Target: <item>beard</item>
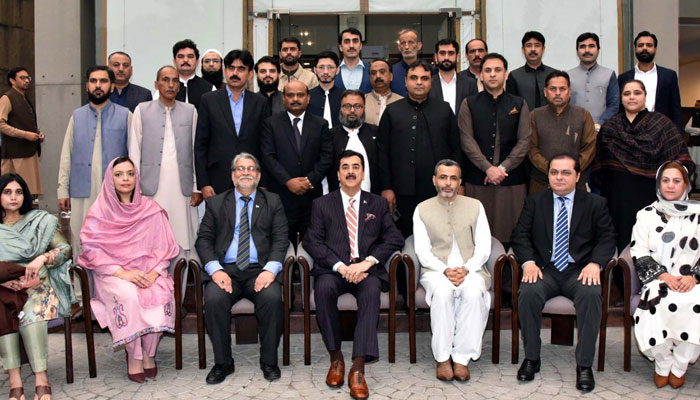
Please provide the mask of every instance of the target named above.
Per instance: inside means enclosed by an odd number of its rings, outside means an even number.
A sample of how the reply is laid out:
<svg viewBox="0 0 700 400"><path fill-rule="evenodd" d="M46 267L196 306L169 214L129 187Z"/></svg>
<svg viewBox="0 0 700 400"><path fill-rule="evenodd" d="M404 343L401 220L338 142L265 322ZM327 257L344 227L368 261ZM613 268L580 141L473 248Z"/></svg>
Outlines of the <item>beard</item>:
<svg viewBox="0 0 700 400"><path fill-rule="evenodd" d="M264 93L268 93L277 90L279 82L279 79L276 80L268 84L267 84L262 81L258 79L257 81L260 91Z"/></svg>
<svg viewBox="0 0 700 400"><path fill-rule="evenodd" d="M645 51L643 52L635 53L635 56L639 62L648 63L653 61L655 56L655 53L650 53Z"/></svg>
<svg viewBox="0 0 700 400"><path fill-rule="evenodd" d="M96 95L92 92L88 92L88 97L90 102L97 105L102 104L108 100L111 94L107 92L102 92L104 93L100 96Z"/></svg>
<svg viewBox="0 0 700 400"><path fill-rule="evenodd" d="M202 71L202 78L209 82L213 85L218 89L223 86L223 72L221 68L217 71Z"/></svg>
<svg viewBox="0 0 700 400"><path fill-rule="evenodd" d="M339 121L341 125L345 127L350 129L354 129L358 128L364 123L365 119L364 113L356 119L355 120L351 120L346 116L341 114L339 117Z"/></svg>
<svg viewBox="0 0 700 400"><path fill-rule="evenodd" d="M284 65L290 67L296 65L299 59L299 57L292 57L288 60L285 56L285 58L281 60Z"/></svg>
<svg viewBox="0 0 700 400"><path fill-rule="evenodd" d="M455 63L450 61L449 64L445 64L445 62L444 61L437 64L438 68L443 71L450 71L455 69L456 68L456 64Z"/></svg>

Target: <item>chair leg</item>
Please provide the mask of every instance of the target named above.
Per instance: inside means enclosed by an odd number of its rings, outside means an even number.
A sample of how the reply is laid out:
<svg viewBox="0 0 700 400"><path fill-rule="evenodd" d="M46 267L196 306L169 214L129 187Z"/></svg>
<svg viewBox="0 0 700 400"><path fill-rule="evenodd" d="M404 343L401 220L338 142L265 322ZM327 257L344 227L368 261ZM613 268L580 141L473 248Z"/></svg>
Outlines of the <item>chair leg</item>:
<svg viewBox="0 0 700 400"><path fill-rule="evenodd" d="M492 330L492 364L499 364L500 352L500 316L502 297L501 289L502 281L502 269L506 259L505 256L501 256L495 264L494 273L494 304Z"/></svg>
<svg viewBox="0 0 700 400"><path fill-rule="evenodd" d="M289 264L286 259L283 268L283 305L284 309L283 332L283 365L287 367L290 363L290 309L291 305L290 292L291 285L289 281Z"/></svg>
<svg viewBox="0 0 700 400"><path fill-rule="evenodd" d="M397 255L391 263L389 273L389 280L390 284L389 293L388 338L388 359L389 363L395 363L395 343L396 321L396 269L400 256Z"/></svg>
<svg viewBox="0 0 700 400"><path fill-rule="evenodd" d="M174 287L175 309L175 364L176 370L182 370L182 304L181 300L182 288L182 280L181 275L183 266L180 261L179 261L175 268L174 275Z"/></svg>
<svg viewBox="0 0 700 400"><path fill-rule="evenodd" d="M68 317L64 317L63 325L64 329L65 351L66 363L66 381L70 384L74 382L73 358L72 339L72 335L71 316Z"/></svg>
<svg viewBox="0 0 700 400"><path fill-rule="evenodd" d="M81 266L72 267L78 275L83 296L83 313L86 338L86 343L88 359L89 375L90 378L94 378L97 376L96 369L96 364L94 338L92 322L92 315L90 301L90 292L87 272Z"/></svg>

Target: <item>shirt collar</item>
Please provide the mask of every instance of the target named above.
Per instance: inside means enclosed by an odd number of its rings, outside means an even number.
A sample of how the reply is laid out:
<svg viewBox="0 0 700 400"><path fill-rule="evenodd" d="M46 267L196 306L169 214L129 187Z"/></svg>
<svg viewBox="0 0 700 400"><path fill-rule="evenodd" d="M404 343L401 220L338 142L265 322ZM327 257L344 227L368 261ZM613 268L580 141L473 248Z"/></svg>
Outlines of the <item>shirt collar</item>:
<svg viewBox="0 0 700 400"><path fill-rule="evenodd" d="M378 100L381 98L386 98L387 100L391 98L392 94L393 95L395 94L391 91L390 90L386 96L383 96L378 93L374 90L373 90L369 93L373 96Z"/></svg>
<svg viewBox="0 0 700 400"><path fill-rule="evenodd" d="M350 133L354 132L359 133L360 128L361 130L362 125L360 125L360 127L352 129L344 126L342 126L344 130L348 133Z"/></svg>
<svg viewBox="0 0 700 400"><path fill-rule="evenodd" d="M186 80L181 77L183 76L178 75L180 82L186 85L187 85L188 82L195 79L196 78L196 74L195 74L190 77L190 78Z"/></svg>
<svg viewBox="0 0 700 400"><path fill-rule="evenodd" d="M237 189L234 189L235 197L237 203L243 196ZM254 202L256 197L257 189L251 193L248 197L252 198L251 199L251 202ZM249 204L251 204L250 201Z"/></svg>
<svg viewBox="0 0 700 400"><path fill-rule="evenodd" d="M445 81L442 75L438 72L438 75L440 80L442 84L449 85L456 85L457 75L456 71L452 79L449 83Z"/></svg>
<svg viewBox="0 0 700 400"><path fill-rule="evenodd" d="M236 102L233 98L233 93L230 88L226 84L226 89L228 96L229 99L237 103L238 103L244 99L246 91L245 87L242 91L238 102Z"/></svg>
<svg viewBox="0 0 700 400"><path fill-rule="evenodd" d="M591 71L596 70L599 64L596 61L593 66L589 68L585 67L581 62L579 65L579 69L580 69L585 72L587 71Z"/></svg>
<svg viewBox="0 0 700 400"><path fill-rule="evenodd" d="M563 197L572 202L573 202L576 190L574 187L574 190L568 194L564 196L560 196L555 193L552 190L553 198L556 201L558 197Z"/></svg>
<svg viewBox="0 0 700 400"><path fill-rule="evenodd" d="M362 191L362 190L359 191L353 196L352 197L345 193L342 189L339 189L343 202L349 202L350 197L351 198L355 199L355 203L357 206L359 211L359 204Z"/></svg>
<svg viewBox="0 0 700 400"><path fill-rule="evenodd" d="M656 73L657 71L656 65L654 62L653 68L646 72L639 70L638 63L636 64L635 65L635 73L643 74L647 74Z"/></svg>
<svg viewBox="0 0 700 400"><path fill-rule="evenodd" d="M356 68L360 67L360 68L364 69L364 64L360 58L358 62L358 64L354 67ZM344 65L348 70L349 68L345 62L344 57L339 66L339 68L342 68Z"/></svg>
<svg viewBox="0 0 700 400"><path fill-rule="evenodd" d="M305 115L305 111L299 116L298 117L287 111L288 117L290 118L290 122L291 122L293 127L293 120L296 118L298 118L302 121L300 121L303 125Z"/></svg>
<svg viewBox="0 0 700 400"><path fill-rule="evenodd" d="M544 65L542 62L537 68L533 68L529 66L530 65L526 63L524 66L526 72L531 72L544 71Z"/></svg>

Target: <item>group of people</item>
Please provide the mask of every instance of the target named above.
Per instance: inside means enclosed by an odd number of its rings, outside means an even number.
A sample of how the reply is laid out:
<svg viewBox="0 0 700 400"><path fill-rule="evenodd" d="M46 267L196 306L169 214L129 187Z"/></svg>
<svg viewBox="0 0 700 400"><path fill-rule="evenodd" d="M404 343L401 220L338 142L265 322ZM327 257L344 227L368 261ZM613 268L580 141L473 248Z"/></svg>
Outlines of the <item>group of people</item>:
<svg viewBox="0 0 700 400"><path fill-rule="evenodd" d="M88 103L71 114L57 171L59 207L71 213L71 246L59 232L57 218L31 207L31 195L41 193L37 159L43 134L37 129L36 114L26 95L31 79L25 68L14 68L7 78L13 89L0 98L0 131L2 135L2 208L0 292L7 321L0 336L0 358L10 374L10 398L22 398L18 337L22 337L34 371L40 400L51 397L46 372L46 321L69 314L74 297L68 274L71 252L79 265L91 270L96 284L90 304L100 325L111 330L114 348L126 348L128 378L138 383L158 376L155 355L161 333L174 331L174 301L169 265L174 258L197 259L203 267L205 320L216 358L206 383L218 384L235 370L231 347L231 306L243 297L253 301L260 332L260 366L266 380L279 379L277 351L283 324L281 268L288 246L302 245L314 260L316 318L331 360L326 383L333 388L344 384L345 376L337 298L351 292L357 299L358 314L348 381L353 398L369 397L364 366L379 357L377 335L381 292L389 289L386 263L411 234L422 267L420 281L431 309L432 346L438 380L469 380L468 362L479 358L490 305L491 278L485 266L491 251L491 237L511 245L524 270L518 306L526 356L516 378L530 382L539 370L541 312L547 299L563 294L576 304L579 338L576 353L578 390L589 391L596 387L591 367L602 308L601 269L629 244L644 287L635 319L640 350L656 361L656 385L682 386L686 369L700 354L699 329L673 318L676 311L685 318L699 318L700 251L694 231L700 222L698 203L687 199L695 169L681 134L680 101L676 74L653 63L658 39L646 30L635 37L636 67L620 76L597 63L599 36L584 32L575 42L581 64L567 72L542 64L546 40L540 32L526 32L521 41L526 64L508 73L508 61L477 38L465 44L469 68L456 72L460 45L450 38L437 41L432 64L417 57L422 47L417 31L401 30L397 43L403 60L391 66L386 60L362 61L362 33L350 27L338 36L338 51L316 54L311 72L300 65L301 43L296 37L281 39L278 57L262 56L256 63L248 50L207 50L202 57L202 78L195 74L201 53L190 39L173 45L173 63L155 72L155 93L131 83L132 59L123 51L110 54L107 66L92 66L85 73ZM246 89L255 75L259 93ZM196 208L206 200L201 223ZM604 197L587 192L588 185Z"/></svg>

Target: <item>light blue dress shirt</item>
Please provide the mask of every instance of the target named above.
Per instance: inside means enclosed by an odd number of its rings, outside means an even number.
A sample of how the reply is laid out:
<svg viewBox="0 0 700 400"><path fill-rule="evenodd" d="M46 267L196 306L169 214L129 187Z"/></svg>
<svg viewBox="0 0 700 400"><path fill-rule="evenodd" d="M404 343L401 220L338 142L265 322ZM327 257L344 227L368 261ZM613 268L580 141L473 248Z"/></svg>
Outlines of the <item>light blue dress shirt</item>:
<svg viewBox="0 0 700 400"><path fill-rule="evenodd" d="M224 262L231 264L236 262L237 258L240 224L240 216L243 211L244 201L241 199L242 195L236 190L234 191L236 202L236 214L233 239L224 257ZM205 271L211 276L215 272L224 269L218 260L212 260L205 265ZM258 255L251 228L250 247L249 256L250 260L250 264L258 263ZM268 261L263 269L273 273L275 276L281 271L282 267L281 262L275 261ZM247 211L249 223L252 222L252 217L257 190L249 196L251 199L248 203Z"/></svg>
<svg viewBox="0 0 700 400"><path fill-rule="evenodd" d="M231 110L237 135L240 135L240 130L242 118L243 111L244 101L246 90L244 89L241 93L239 100L235 102L232 91L227 85L226 88L228 94L230 105Z"/></svg>
<svg viewBox="0 0 700 400"><path fill-rule="evenodd" d="M365 67L361 59L358 63L351 71L343 59L340 65L341 76L346 89L358 90L361 86L362 82L363 71Z"/></svg>

